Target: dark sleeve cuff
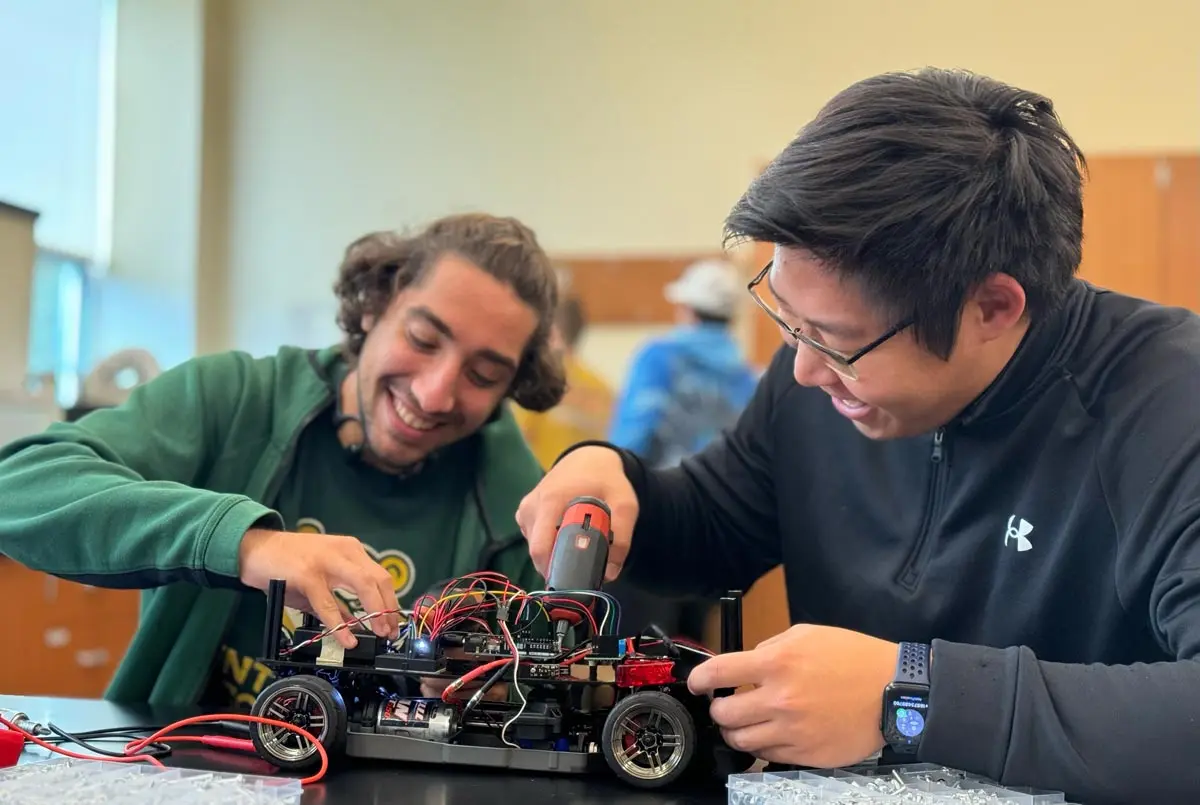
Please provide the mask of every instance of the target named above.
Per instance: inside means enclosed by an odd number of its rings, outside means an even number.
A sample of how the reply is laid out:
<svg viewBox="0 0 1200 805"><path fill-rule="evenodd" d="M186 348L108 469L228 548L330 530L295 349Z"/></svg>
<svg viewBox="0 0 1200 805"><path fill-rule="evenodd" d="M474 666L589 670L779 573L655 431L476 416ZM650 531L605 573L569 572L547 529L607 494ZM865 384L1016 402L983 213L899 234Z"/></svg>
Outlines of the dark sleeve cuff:
<svg viewBox="0 0 1200 805"><path fill-rule="evenodd" d="M1003 772L1010 737L1021 648L999 649L935 640L932 645L929 712L926 732L921 745L918 759L998 779Z"/></svg>
<svg viewBox="0 0 1200 805"><path fill-rule="evenodd" d="M553 466L575 450L590 446L604 447L613 450L620 456L624 472L631 485L638 500L644 500L646 477L646 468L636 454L631 451L604 440L585 440L572 445L562 452L555 461ZM640 552L636 548L642 541L633 539L630 552L624 564L623 573L628 573L631 567L636 569L632 572L636 574ZM641 525L644 519L645 511L639 513L639 522L634 532L642 531Z"/></svg>
<svg viewBox="0 0 1200 805"><path fill-rule="evenodd" d="M574 451L584 447L593 446L605 447L621 454L623 458L626 451L610 442L602 440L585 440L573 444L567 448L556 458L551 467L556 466L561 460Z"/></svg>

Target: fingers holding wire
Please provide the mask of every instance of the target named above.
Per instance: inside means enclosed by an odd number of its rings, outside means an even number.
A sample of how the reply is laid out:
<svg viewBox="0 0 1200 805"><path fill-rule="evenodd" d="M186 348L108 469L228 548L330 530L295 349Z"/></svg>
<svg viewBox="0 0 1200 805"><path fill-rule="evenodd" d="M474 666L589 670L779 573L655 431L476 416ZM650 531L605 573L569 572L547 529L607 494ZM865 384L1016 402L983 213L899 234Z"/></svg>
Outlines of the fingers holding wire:
<svg viewBox="0 0 1200 805"><path fill-rule="evenodd" d="M309 607L314 615L325 625L326 629L325 635L332 635L342 647L348 650L354 648L357 644L357 639L346 626L347 621L343 618L339 603L330 590L323 584L319 584L312 590L307 592Z"/></svg>

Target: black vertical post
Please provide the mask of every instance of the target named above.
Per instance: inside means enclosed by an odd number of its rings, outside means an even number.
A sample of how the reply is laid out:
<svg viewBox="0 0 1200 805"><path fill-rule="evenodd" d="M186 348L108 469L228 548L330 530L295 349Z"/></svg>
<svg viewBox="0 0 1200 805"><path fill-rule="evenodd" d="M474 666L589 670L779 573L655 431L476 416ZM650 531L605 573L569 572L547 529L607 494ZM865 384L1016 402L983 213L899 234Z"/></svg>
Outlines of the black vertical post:
<svg viewBox="0 0 1200 805"><path fill-rule="evenodd" d="M742 591L732 590L720 599L721 653L739 652L743 650ZM714 696L728 696L734 694L734 688L724 688L714 691Z"/></svg>
<svg viewBox="0 0 1200 805"><path fill-rule="evenodd" d="M743 642L742 591L734 590L729 592L720 599L721 615L721 653L738 652L743 651Z"/></svg>
<svg viewBox="0 0 1200 805"><path fill-rule="evenodd" d="M285 580L274 579L269 582L266 606L267 611L263 637L262 658L272 660L278 658L280 639L280 633L282 629L285 600Z"/></svg>

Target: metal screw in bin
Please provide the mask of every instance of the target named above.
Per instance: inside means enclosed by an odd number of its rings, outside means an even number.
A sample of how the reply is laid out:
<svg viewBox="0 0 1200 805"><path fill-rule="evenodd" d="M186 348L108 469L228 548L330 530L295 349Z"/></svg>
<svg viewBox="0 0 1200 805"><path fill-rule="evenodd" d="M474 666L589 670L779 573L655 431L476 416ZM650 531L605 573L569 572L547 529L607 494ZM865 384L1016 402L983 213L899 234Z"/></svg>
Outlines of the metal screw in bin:
<svg viewBox="0 0 1200 805"><path fill-rule="evenodd" d="M728 782L728 802L732 805L780 805L787 803L817 802L847 805L1033 805L1070 805L1061 793L1028 789L1011 789L964 772L925 764L916 764L908 766L846 770L841 769L730 775Z"/></svg>
<svg viewBox="0 0 1200 805"><path fill-rule="evenodd" d="M64 802L103 802L115 805L208 805L235 803L250 805L298 805L302 792L299 780L177 769L166 769L148 766L65 759L39 762L0 772L0 804L53 805Z"/></svg>

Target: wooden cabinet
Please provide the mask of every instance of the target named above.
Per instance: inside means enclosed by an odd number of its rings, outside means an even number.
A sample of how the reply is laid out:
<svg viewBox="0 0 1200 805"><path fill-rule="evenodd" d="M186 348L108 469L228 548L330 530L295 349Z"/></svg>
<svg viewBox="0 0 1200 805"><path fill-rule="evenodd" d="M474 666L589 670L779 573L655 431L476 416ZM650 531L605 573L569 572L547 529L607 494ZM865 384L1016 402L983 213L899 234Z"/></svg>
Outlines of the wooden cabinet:
<svg viewBox="0 0 1200 805"><path fill-rule="evenodd" d="M1089 176L1085 184L1083 258L1079 276L1098 285L1141 298L1200 311L1200 155L1105 155L1089 158Z"/></svg>
<svg viewBox="0 0 1200 805"><path fill-rule="evenodd" d="M6 598L5 662L0 664L0 693L95 698L102 695L127 648L137 624L139 594L135 591L103 589L66 581L30 570L7 558L0 557L0 587Z"/></svg>

